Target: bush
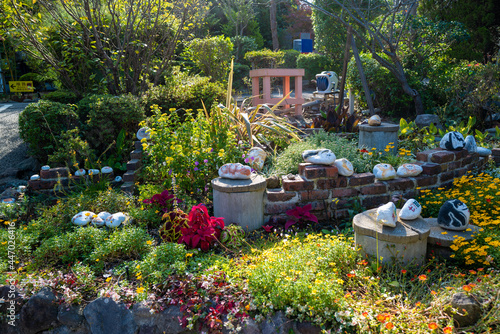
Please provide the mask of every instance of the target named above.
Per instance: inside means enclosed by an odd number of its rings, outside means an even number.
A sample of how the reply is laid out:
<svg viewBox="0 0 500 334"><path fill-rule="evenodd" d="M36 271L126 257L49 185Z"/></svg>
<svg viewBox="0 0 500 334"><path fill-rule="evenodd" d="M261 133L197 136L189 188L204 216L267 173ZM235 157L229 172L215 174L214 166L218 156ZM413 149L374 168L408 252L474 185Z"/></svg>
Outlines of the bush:
<svg viewBox="0 0 500 334"><path fill-rule="evenodd" d="M73 104L77 103L79 99L76 95L76 94L70 91L61 90L57 90L43 95L43 99L54 102L57 102L65 104Z"/></svg>
<svg viewBox="0 0 500 334"><path fill-rule="evenodd" d="M30 104L23 110L19 116L19 126L20 136L23 141L28 144L30 154L36 158L43 164L47 163L49 154L59 148L61 136L63 132L76 128L78 125L78 115L74 106L43 100L38 101L40 102Z"/></svg>
<svg viewBox="0 0 500 334"><path fill-rule="evenodd" d="M276 68L282 64L283 62L284 55L283 51L272 51L268 49L263 49L263 50L247 52L243 58L251 63L252 69L267 68Z"/></svg>
<svg viewBox="0 0 500 334"><path fill-rule="evenodd" d="M186 269L186 257L187 251L183 245L175 243L162 243L145 256L143 260L137 263L133 270L136 274L142 275L146 281L153 283L161 283L167 276L178 273L183 273Z"/></svg>
<svg viewBox="0 0 500 334"><path fill-rule="evenodd" d="M235 57L235 61L237 61L242 62L244 59L244 55L248 52L254 51L258 49L258 46L255 40L255 38L248 36L233 36L235 37L231 37L231 41L234 45L233 54Z"/></svg>
<svg viewBox="0 0 500 334"><path fill-rule="evenodd" d="M327 56L322 55L317 53L311 53L307 54L300 54L297 58L296 63L296 67L305 69L305 74L304 79L309 80L315 79L315 75L320 73L323 71L332 71L339 73L340 68L333 63L332 64L332 59Z"/></svg>
<svg viewBox="0 0 500 334"><path fill-rule="evenodd" d="M143 105L146 112L151 112L151 106L156 105L162 108L166 113L171 109L177 110L182 108L184 111L190 109L195 111L203 109L203 103L209 111L214 103L225 100L226 89L222 84L211 82L209 77L191 76L186 72L181 72L177 67L166 80L166 84L152 87L142 96ZM180 112L181 117L184 117L184 112Z"/></svg>
<svg viewBox="0 0 500 334"><path fill-rule="evenodd" d="M284 61L282 65L279 67L286 68L297 68L297 60L301 53L299 51L292 49L287 49L289 50L284 50L282 51L284 55Z"/></svg>

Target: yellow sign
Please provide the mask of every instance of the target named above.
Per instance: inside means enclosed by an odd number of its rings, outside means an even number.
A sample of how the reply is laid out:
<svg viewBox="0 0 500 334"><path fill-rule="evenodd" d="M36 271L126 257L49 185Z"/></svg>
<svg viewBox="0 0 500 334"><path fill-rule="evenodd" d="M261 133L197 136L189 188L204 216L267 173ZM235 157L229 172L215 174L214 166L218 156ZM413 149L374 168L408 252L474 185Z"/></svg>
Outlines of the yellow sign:
<svg viewBox="0 0 500 334"><path fill-rule="evenodd" d="M24 92L34 92L33 82L31 81L9 81L9 84L10 92L16 93L17 92L23 93Z"/></svg>

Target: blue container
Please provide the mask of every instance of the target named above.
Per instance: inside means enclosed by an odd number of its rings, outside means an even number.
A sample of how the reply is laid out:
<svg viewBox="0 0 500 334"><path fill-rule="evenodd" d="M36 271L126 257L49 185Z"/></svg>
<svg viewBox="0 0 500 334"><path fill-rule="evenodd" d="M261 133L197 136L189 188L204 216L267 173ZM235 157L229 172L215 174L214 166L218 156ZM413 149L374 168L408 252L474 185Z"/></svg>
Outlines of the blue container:
<svg viewBox="0 0 500 334"><path fill-rule="evenodd" d="M311 39L302 39L301 48L301 52L304 53L309 53L313 51L313 40Z"/></svg>

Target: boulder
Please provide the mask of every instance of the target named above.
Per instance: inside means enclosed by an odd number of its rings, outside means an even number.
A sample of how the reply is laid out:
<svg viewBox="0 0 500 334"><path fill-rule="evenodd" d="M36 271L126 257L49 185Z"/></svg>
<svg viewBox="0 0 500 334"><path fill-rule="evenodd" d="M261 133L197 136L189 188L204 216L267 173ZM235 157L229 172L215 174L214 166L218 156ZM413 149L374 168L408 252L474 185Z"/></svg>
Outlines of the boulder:
<svg viewBox="0 0 500 334"><path fill-rule="evenodd" d="M397 175L399 177L412 177L417 176L422 173L423 169L420 165L414 164L404 164L399 167L398 166Z"/></svg>
<svg viewBox="0 0 500 334"><path fill-rule="evenodd" d="M81 326L84 320L83 309L82 305L69 305L61 304L59 307L57 318L60 323L70 328L76 328Z"/></svg>
<svg viewBox="0 0 500 334"><path fill-rule="evenodd" d="M31 297L28 301L21 309L19 318L20 322L20 331L24 334L34 334L50 328L55 327L58 323L58 307L57 299L50 287L44 287L35 295Z"/></svg>
<svg viewBox="0 0 500 334"><path fill-rule="evenodd" d="M377 214L376 221L379 223L383 225L391 227L395 227L396 225L397 220L396 207L394 203L392 202L388 202L388 203L383 205L378 208L377 207L376 216Z"/></svg>
<svg viewBox="0 0 500 334"><path fill-rule="evenodd" d="M380 126L382 122L380 116L378 115L372 115L368 120L368 125L373 126Z"/></svg>
<svg viewBox="0 0 500 334"><path fill-rule="evenodd" d="M412 220L417 219L420 215L422 211L422 208L418 201L414 199L408 199L402 208L399 213L399 218L405 220Z"/></svg>
<svg viewBox="0 0 500 334"><path fill-rule="evenodd" d="M286 317L282 311L277 311L273 316L268 316L266 320L261 324L261 334L288 334L292 330L293 324L291 320Z"/></svg>
<svg viewBox="0 0 500 334"><path fill-rule="evenodd" d="M487 157L491 155L492 154L492 150L482 147L477 147L477 151L476 151L479 155L479 156L483 157Z"/></svg>
<svg viewBox="0 0 500 334"><path fill-rule="evenodd" d="M221 178L236 179L250 179L251 175L251 169L249 166L243 165L239 163L228 163L219 168L218 173Z"/></svg>
<svg viewBox="0 0 500 334"><path fill-rule="evenodd" d="M474 136L470 135L468 135L465 139L465 144L464 149L465 149L469 152L473 152L471 153L477 152L477 145Z"/></svg>
<svg viewBox="0 0 500 334"><path fill-rule="evenodd" d="M415 120L415 124L420 128L427 127L431 125L429 124L434 124L438 129L442 129L443 128L440 121L438 116L433 114L422 114L417 116Z"/></svg>
<svg viewBox="0 0 500 334"><path fill-rule="evenodd" d="M452 316L454 320L458 322L459 327L468 327L473 325L480 319L482 315L481 306L473 296L469 296L463 293L457 293L453 295L451 302L451 306L456 310L456 312L448 310L447 313Z"/></svg>
<svg viewBox="0 0 500 334"><path fill-rule="evenodd" d="M460 231L466 229L469 223L470 211L464 203L457 199L453 199L445 202L440 209L438 215L438 219L437 221L438 225L444 229Z"/></svg>
<svg viewBox="0 0 500 334"><path fill-rule="evenodd" d="M182 319L184 315L182 311L180 310L180 306L176 305L173 305L168 307L163 311L159 314L158 320L156 324L160 333L178 334L185 330L180 323L180 319Z"/></svg>
<svg viewBox="0 0 500 334"><path fill-rule="evenodd" d="M147 326L152 327L156 327L156 323L159 317L159 313L151 312L151 308L147 306L144 302L134 304L132 308L132 313L134 320L137 325L142 327Z"/></svg>
<svg viewBox="0 0 500 334"><path fill-rule="evenodd" d="M458 132L454 131L453 132L449 132L444 135L440 142L440 146L442 149L451 150L460 150L464 148L465 144L465 139L464 139L462 134Z"/></svg>
<svg viewBox="0 0 500 334"><path fill-rule="evenodd" d="M344 158L340 158L342 159L336 159L334 163L338 170L338 174L344 176L350 176L354 173L354 169L352 163L348 160Z"/></svg>
<svg viewBox="0 0 500 334"><path fill-rule="evenodd" d="M396 178L396 172L393 167L389 164L376 164L373 169L373 173L376 179L381 180L388 180Z"/></svg>
<svg viewBox="0 0 500 334"><path fill-rule="evenodd" d="M102 297L93 301L86 306L83 313L92 334L134 334L137 326L133 318L132 312L126 308L124 304L117 304L112 298L102 298Z"/></svg>
<svg viewBox="0 0 500 334"><path fill-rule="evenodd" d="M277 175L273 175L266 179L267 184L267 188L272 189L279 188L280 186L280 180Z"/></svg>
<svg viewBox="0 0 500 334"><path fill-rule="evenodd" d="M334 153L331 150L327 149L320 149L316 150L307 150L302 153L302 156L305 162L314 163L312 164L328 165L332 165L335 163L336 157Z"/></svg>

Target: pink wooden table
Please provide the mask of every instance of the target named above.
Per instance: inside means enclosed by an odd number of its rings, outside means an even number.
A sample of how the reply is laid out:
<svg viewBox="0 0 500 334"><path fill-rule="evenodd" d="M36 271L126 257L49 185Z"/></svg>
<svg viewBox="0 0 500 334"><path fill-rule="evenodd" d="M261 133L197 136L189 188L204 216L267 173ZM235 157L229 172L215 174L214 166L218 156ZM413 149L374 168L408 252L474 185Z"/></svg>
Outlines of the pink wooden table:
<svg viewBox="0 0 500 334"><path fill-rule="evenodd" d="M305 73L305 69L276 69L266 68L261 69L250 70L250 76L252 80L252 84L253 106L266 103L272 104L276 104L283 98L271 98L271 83L270 81L271 77L283 77L283 96L286 96L290 91L290 77L295 77L295 98L289 97L284 102L287 109L291 104L295 105L295 115L302 115L302 105L305 101L302 97L302 78ZM259 78L263 78L263 92L260 94L259 82Z"/></svg>

